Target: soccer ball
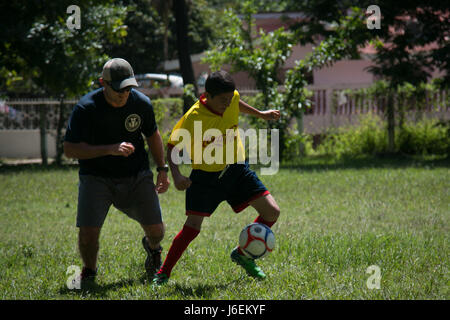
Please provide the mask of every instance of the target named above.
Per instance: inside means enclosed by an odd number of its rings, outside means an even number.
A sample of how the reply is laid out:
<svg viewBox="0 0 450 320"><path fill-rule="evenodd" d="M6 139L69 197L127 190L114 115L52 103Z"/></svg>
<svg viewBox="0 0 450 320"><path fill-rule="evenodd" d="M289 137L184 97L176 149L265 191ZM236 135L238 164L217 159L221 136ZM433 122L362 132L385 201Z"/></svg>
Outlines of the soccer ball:
<svg viewBox="0 0 450 320"><path fill-rule="evenodd" d="M248 257L252 259L258 259L264 257L267 253L272 251L275 246L275 238L273 233L271 229L267 226L263 224L259 223L253 223L246 226L241 232L239 238L239 245L244 254Z"/></svg>

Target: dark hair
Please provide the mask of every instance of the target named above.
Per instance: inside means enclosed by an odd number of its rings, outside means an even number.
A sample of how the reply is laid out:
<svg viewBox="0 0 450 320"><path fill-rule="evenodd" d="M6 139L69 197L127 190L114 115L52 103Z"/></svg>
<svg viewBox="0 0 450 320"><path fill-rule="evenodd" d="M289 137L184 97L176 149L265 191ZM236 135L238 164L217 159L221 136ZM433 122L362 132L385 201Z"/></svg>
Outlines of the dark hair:
<svg viewBox="0 0 450 320"><path fill-rule="evenodd" d="M219 94L231 92L234 92L235 88L235 84L234 81L229 73L221 70L222 71L217 71L210 74L206 80L205 85L205 91L209 93L213 97Z"/></svg>

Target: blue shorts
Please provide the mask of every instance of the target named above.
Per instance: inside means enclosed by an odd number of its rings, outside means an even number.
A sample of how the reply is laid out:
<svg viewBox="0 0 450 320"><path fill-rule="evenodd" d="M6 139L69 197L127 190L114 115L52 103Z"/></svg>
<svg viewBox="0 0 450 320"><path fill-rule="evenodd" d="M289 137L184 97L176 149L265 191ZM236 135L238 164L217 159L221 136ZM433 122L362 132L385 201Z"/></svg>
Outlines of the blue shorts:
<svg viewBox="0 0 450 320"><path fill-rule="evenodd" d="M257 176L255 172L250 169L248 163L244 164L234 164L230 165L221 172L208 172L200 170L192 170L190 177L192 184L186 191L186 215L210 216L222 201L227 201L236 214L248 207L250 202L258 198L270 194L267 189Z"/></svg>

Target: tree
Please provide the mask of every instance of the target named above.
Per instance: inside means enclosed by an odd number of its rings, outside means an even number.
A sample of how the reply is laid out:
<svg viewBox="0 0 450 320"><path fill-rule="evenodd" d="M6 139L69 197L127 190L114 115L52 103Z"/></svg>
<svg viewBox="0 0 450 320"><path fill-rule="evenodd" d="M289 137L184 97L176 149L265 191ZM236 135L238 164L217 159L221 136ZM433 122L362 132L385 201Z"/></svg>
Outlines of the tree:
<svg viewBox="0 0 450 320"><path fill-rule="evenodd" d="M172 0L151 0L152 5L153 5L160 14L162 18L164 31L163 44L164 44L163 49L163 54L164 60L169 60L169 21L171 9L173 2Z"/></svg>
<svg viewBox="0 0 450 320"><path fill-rule="evenodd" d="M356 7L363 10L372 5L377 5L381 12L381 29L368 29L364 24L355 29L351 36L355 49L364 45L370 40L374 46L376 52L372 58L375 65L367 70L388 82L386 88L387 101L386 114L388 126L388 141L389 149L392 153L395 148L395 140L396 114L394 96L397 87L409 83L416 86L429 81L433 70L439 70L443 71L442 85L447 87L450 82L450 30L448 26L450 22L450 14L448 10L448 5L440 1L421 1L415 0L405 1L369 0L365 1L347 0L342 1L320 0L299 1L291 0L285 0L287 4L286 9L303 12L307 18L303 21L292 26L293 30L301 30L305 33L304 42L311 42L319 36L328 37L338 32L340 28L327 28ZM355 57L359 56L355 50Z"/></svg>
<svg viewBox="0 0 450 320"><path fill-rule="evenodd" d="M127 35L120 44L114 44L106 47L105 51L109 56L125 58L133 66L135 73L164 72L163 61L178 59L178 50L176 25L173 7L173 0L123 0L123 4L127 7L127 16L124 22L127 27ZM217 11L210 7L208 0L189 0L186 5L188 24L187 35L189 39L189 49L191 53L199 53L206 50L214 34L215 22L218 18Z"/></svg>
<svg viewBox="0 0 450 320"><path fill-rule="evenodd" d="M192 84L194 88L195 94L198 97L198 91L197 86L194 75L190 54L191 54L189 42L188 31L188 17L187 8L185 0L174 0L173 7L174 14L176 22L176 32L178 55L180 69L184 84ZM185 113L190 107L194 101L190 101L191 99L185 97L183 112Z"/></svg>
<svg viewBox="0 0 450 320"><path fill-rule="evenodd" d="M224 25L219 28L223 31L221 40L212 49L207 52L204 61L210 64L212 69L219 69L225 64L231 64L231 72L240 71L246 71L255 80L257 88L261 91L264 108L274 108L281 111L281 117L280 121L269 123L269 128L279 128L280 148L280 158L283 159L288 127L292 118L302 118L304 110L312 104L309 98L312 94L306 89L308 76L312 70L327 66L344 57L352 55L354 44L351 38L351 33L362 23L360 19L364 12L355 9L352 15L343 17L338 21L340 25L339 32L323 40L305 59L297 61L295 67L287 72L283 80L279 71L291 54L292 47L303 39L301 32L294 32L283 28L267 33L260 31L256 36L253 29L254 23L252 15L257 11L250 0L243 3L243 17L244 23L242 23L233 10L226 10L224 16Z"/></svg>
<svg viewBox="0 0 450 320"><path fill-rule="evenodd" d="M120 43L110 43L104 47L104 52L111 57L120 57L126 59L133 67L135 74L139 74L153 72L162 72L161 61L169 59L172 49L169 41L171 37L170 23L172 19L171 15L164 12L164 5L169 1L143 0L125 0L121 2L127 9L127 15L123 22L127 27L126 29L127 33Z"/></svg>
<svg viewBox="0 0 450 320"><path fill-rule="evenodd" d="M6 32L2 33L2 44L0 51L2 62L6 62L7 69L30 79L48 96L55 96L61 99L57 137L57 162L61 161L62 150L61 131L65 118L65 113L63 109L65 97L75 97L85 92L92 87L93 81L98 78L101 67L108 58L104 51L104 47L109 43L119 43L126 34L126 27L123 23L126 13L126 7L114 6L112 1L97 1L87 0L78 2L81 16L81 29L69 29L67 22L68 17L67 8L72 4L68 0L43 4L39 2L17 1L3 2L0 8L2 15L6 22ZM42 107L41 128L45 129L45 111ZM47 162L45 148L42 153L43 163ZM23 23L17 23L16 18ZM45 140L40 143L46 145Z"/></svg>

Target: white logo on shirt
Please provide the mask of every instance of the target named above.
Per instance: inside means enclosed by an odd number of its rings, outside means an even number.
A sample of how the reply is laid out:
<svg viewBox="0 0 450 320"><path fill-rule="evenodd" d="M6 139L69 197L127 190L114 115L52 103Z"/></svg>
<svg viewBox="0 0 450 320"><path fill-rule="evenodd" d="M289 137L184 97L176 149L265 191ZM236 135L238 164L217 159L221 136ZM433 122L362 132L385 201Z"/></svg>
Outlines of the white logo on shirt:
<svg viewBox="0 0 450 320"><path fill-rule="evenodd" d="M126 127L127 131L132 132L136 131L139 127L141 123L141 119L139 115L135 114L131 114L126 118L125 123L125 129Z"/></svg>

